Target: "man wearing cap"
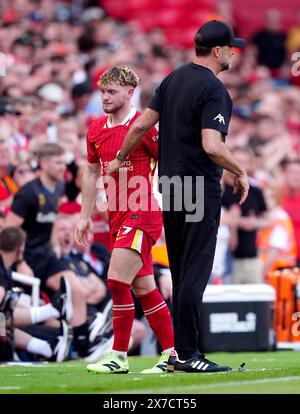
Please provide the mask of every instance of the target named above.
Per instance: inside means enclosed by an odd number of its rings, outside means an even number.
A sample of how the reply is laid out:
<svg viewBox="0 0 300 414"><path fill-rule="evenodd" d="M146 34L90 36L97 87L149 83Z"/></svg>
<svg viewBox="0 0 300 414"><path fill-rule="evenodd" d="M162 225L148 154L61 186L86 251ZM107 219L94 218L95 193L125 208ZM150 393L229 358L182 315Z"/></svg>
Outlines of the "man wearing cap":
<svg viewBox="0 0 300 414"><path fill-rule="evenodd" d="M159 170L160 180L179 178L181 185L169 186L169 190L163 189L163 210L166 241L173 283L173 320L175 332L175 353L169 358L168 371L195 372L200 373L224 371L231 371L229 367L221 366L208 360L198 350L199 313L203 294L211 274L220 216L221 196L220 180L224 168L235 175L234 192L241 190L240 205L247 197L249 187L246 172L235 160L225 144L232 108L232 101L225 87L217 77L221 71L229 69L234 47L244 47L245 40L234 38L232 28L226 23L214 20L203 25L197 32L194 39L196 56L194 61L175 70L163 80L149 106L131 127L117 156L107 167L110 174L120 168L128 155L141 140L150 127L159 121ZM204 213L195 220L190 219L190 207L194 202L195 210L201 205ZM184 201L182 208L178 208L178 203L183 197ZM177 193L180 187L183 193ZM198 188L197 183L204 184ZM191 182L185 180L191 177Z"/></svg>

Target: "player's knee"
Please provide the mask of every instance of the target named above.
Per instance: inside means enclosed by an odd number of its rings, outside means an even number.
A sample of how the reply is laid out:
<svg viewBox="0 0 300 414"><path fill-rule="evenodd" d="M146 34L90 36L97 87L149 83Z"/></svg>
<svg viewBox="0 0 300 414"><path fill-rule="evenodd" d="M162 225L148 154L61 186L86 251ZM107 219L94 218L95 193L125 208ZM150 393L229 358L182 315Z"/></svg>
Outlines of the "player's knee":
<svg viewBox="0 0 300 414"><path fill-rule="evenodd" d="M155 288L143 287L133 287L134 294L137 296L140 296L145 295L152 291Z"/></svg>
<svg viewBox="0 0 300 414"><path fill-rule="evenodd" d="M156 288L156 284L154 279L155 278L150 276L147 276L143 277L138 277L133 281L132 286L134 292L136 296L139 296L144 295L152 291Z"/></svg>

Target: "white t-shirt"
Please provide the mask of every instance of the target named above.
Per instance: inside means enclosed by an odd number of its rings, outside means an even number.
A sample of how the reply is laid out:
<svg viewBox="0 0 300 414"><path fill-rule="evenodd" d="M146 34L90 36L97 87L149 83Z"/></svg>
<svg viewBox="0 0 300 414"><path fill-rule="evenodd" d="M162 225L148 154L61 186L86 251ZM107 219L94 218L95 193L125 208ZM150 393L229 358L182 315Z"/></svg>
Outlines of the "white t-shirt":
<svg viewBox="0 0 300 414"><path fill-rule="evenodd" d="M270 235L269 243L270 247L275 248L281 250L289 250L291 244L290 235L286 227L278 222L274 227ZM281 220L283 221L289 219L287 212L280 207L277 207L270 212L270 219L273 221L277 221Z"/></svg>

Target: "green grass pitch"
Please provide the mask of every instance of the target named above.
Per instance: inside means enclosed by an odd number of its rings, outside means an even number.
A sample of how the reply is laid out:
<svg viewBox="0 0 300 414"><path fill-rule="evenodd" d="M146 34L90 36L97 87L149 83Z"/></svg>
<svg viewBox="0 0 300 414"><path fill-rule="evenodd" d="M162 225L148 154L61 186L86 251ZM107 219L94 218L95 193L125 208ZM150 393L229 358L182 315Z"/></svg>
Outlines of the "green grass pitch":
<svg viewBox="0 0 300 414"><path fill-rule="evenodd" d="M278 351L276 352L246 353L217 353L206 356L213 361L231 366L235 372L212 374L184 374L180 373L174 374L168 373L164 374L146 375L138 373L143 369L151 366L158 359L154 357L130 357L130 373L126 375L102 375L90 374L85 370L86 363L82 361L73 361L60 364L38 364L26 366L6 365L0 365L0 393L11 394L53 394L88 393L109 394L117 393L130 394L138 393L149 394L208 394L215 393L219 394L272 393L300 394L300 353L296 351ZM242 362L246 363L245 372L239 372L238 370Z"/></svg>

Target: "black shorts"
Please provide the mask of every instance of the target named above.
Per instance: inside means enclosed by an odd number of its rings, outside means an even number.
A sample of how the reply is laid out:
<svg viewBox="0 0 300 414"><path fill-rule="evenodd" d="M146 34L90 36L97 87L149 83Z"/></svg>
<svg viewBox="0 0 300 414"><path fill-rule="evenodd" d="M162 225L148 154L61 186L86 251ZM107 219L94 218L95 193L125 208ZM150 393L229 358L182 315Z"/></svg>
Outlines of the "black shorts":
<svg viewBox="0 0 300 414"><path fill-rule="evenodd" d="M54 347L57 341L57 338L60 334L60 329L56 327L47 326L45 325L36 324L34 325L30 325L22 328L22 331L24 331L30 335L37 338L44 340L51 344Z"/></svg>
<svg viewBox="0 0 300 414"><path fill-rule="evenodd" d="M71 269L67 260L63 258L58 259L55 254L49 245L43 246L32 249L25 250L25 259L28 264L34 272L34 276L41 280L41 288L45 287L46 280L56 274Z"/></svg>

